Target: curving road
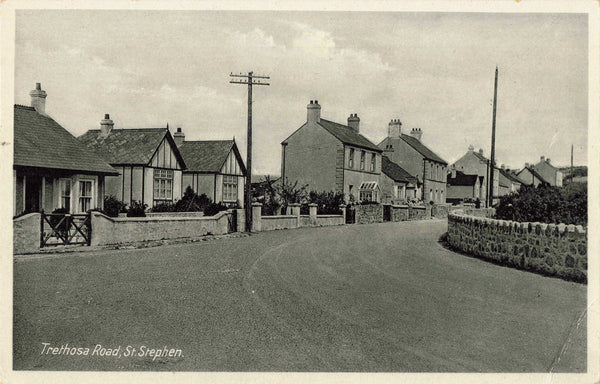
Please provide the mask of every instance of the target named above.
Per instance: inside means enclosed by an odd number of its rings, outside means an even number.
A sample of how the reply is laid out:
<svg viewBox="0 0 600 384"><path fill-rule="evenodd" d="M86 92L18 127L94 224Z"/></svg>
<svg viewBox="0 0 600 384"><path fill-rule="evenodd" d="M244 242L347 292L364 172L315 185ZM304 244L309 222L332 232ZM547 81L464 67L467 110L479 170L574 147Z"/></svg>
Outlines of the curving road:
<svg viewBox="0 0 600 384"><path fill-rule="evenodd" d="M275 231L255 234L250 237L131 250L89 252L15 261L15 369L148 370L189 371L299 371L512 372L583 372L586 366L586 286L498 266L446 250L438 241L447 224L443 221L421 221ZM40 355L41 342L112 346L141 345L179 347L184 353L182 358L111 358Z"/></svg>

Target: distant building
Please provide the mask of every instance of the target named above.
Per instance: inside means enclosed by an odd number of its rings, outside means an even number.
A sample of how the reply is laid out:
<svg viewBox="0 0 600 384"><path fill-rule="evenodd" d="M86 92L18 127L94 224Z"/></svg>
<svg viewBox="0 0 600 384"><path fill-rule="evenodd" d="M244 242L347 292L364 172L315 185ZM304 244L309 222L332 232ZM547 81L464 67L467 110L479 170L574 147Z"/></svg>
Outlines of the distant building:
<svg viewBox="0 0 600 384"><path fill-rule="evenodd" d="M563 187L563 174L558 168L554 167L551 163L550 158L545 158L545 156L541 156L539 162L533 165L535 171L543 177L550 185L559 187Z"/></svg>
<svg viewBox="0 0 600 384"><path fill-rule="evenodd" d="M321 118L321 107L316 100L311 100L307 107L307 122L305 123L282 142L282 160L281 175L284 182L293 183L297 181L299 185L308 185L307 191L331 191L344 193L347 201L353 200L360 201L365 200L380 201L380 194L379 179L381 172L381 154L382 150L361 134L359 130L360 118L355 114L351 114L347 121L347 126Z"/></svg>
<svg viewBox="0 0 600 384"><path fill-rule="evenodd" d="M485 204L489 193L488 190L490 166L490 160L483 155L483 149L479 149L479 151L475 151L473 145L470 145L467 152L452 165L459 171L467 175L476 175L483 178L481 194L480 194L482 203ZM501 196L500 185L499 168L494 168L493 187L493 196L496 197ZM506 186L502 192L506 192L508 186Z"/></svg>
<svg viewBox="0 0 600 384"><path fill-rule="evenodd" d="M184 161L170 133L168 128L113 129L114 124L107 113L100 123L101 129L90 130L78 138L83 145L101 157L118 171L119 175L106 178L106 194L111 195L129 205L134 201L144 202L150 208L160 203L172 203L182 197L182 173L186 166Z"/></svg>
<svg viewBox="0 0 600 384"><path fill-rule="evenodd" d="M189 186L199 195L205 194L214 202L220 202L230 206L238 203L241 208L244 203L244 189L246 173L246 169L236 144L234 140L192 141L185 141L185 136L180 127L173 136L186 165L182 179L182 192Z"/></svg>
<svg viewBox="0 0 600 384"><path fill-rule="evenodd" d="M532 185L536 187L541 184L552 185L539 173L538 173L534 166L532 166L526 163L523 169L517 173L517 177L522 181L524 185Z"/></svg>
<svg viewBox="0 0 600 384"><path fill-rule="evenodd" d="M466 174L457 170L452 166L447 178L447 203L458 204L465 201L474 201L479 200L482 204L485 199L484 191L485 191L483 183L485 178L476 174Z"/></svg>
<svg viewBox="0 0 600 384"><path fill-rule="evenodd" d="M105 178L118 173L107 162L87 149L69 132L45 113L45 101L47 94L37 82L36 89L30 92L31 106L14 105L13 207L15 216L26 212L53 211L58 208L66 209L71 213L84 213L91 209L103 207Z"/></svg>
<svg viewBox="0 0 600 384"><path fill-rule="evenodd" d="M382 202L389 203L404 202L419 198L421 194L421 190L416 176L412 176L408 172L384 155L382 158L382 171L380 180L380 184L382 193Z"/></svg>
<svg viewBox="0 0 600 384"><path fill-rule="evenodd" d="M498 169L499 185L499 196L503 196L509 193L517 192L520 188L523 183L510 169L506 169L504 165L501 165L500 169Z"/></svg>
<svg viewBox="0 0 600 384"><path fill-rule="evenodd" d="M422 143L422 133L421 129L413 129L410 135L403 134L401 120L392 120L388 126L388 137L383 140L378 146L390 160L397 164L405 170L411 175L415 175L422 184L421 194L419 198L425 201L432 201L438 203L442 203L446 202L446 188L447 162Z"/></svg>

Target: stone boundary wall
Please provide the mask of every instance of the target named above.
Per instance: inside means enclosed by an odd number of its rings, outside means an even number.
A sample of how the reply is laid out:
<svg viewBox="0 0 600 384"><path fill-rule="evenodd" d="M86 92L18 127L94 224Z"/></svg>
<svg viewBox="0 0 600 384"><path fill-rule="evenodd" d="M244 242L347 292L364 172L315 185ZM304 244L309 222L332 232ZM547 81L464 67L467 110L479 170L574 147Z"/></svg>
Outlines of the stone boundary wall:
<svg viewBox="0 0 600 384"><path fill-rule="evenodd" d="M457 211L449 214L448 223L447 242L454 248L474 256L504 265L551 276L555 276L568 280L587 283L587 231L582 226L506 221L468 215L462 212Z"/></svg>
<svg viewBox="0 0 600 384"><path fill-rule="evenodd" d="M451 204L434 204L431 208L431 217L440 218L447 218L450 210Z"/></svg>
<svg viewBox="0 0 600 384"><path fill-rule="evenodd" d="M209 234L225 234L229 232L229 216L236 213L229 211L223 211L214 216L206 217L196 217L174 216L115 218L110 217L98 212L92 212L92 231L91 242L92 246L133 242L138 242L167 239L188 238L203 236Z"/></svg>
<svg viewBox="0 0 600 384"><path fill-rule="evenodd" d="M40 243L41 229L40 225L41 221L41 213L31 213L26 215L13 219L13 253L15 254L34 253L40 251Z"/></svg>
<svg viewBox="0 0 600 384"><path fill-rule="evenodd" d="M355 223L358 224L379 223L383 222L383 204L356 204L355 207Z"/></svg>

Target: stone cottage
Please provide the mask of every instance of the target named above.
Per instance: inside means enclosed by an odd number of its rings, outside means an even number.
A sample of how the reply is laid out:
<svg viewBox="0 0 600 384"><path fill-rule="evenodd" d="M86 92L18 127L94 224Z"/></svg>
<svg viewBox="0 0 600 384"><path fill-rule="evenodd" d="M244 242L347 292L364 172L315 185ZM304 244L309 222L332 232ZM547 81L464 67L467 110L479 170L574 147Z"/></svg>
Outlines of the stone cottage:
<svg viewBox="0 0 600 384"><path fill-rule="evenodd" d="M65 208L71 213L84 213L91 209L103 207L105 179L117 174L116 170L100 157L87 149L70 133L47 114L45 110L46 91L41 89L41 83L36 83L36 89L30 92L31 106L14 105L14 150L13 173L13 214L17 216L25 212L36 212L40 211L51 212L58 208Z"/></svg>
<svg viewBox="0 0 600 384"><path fill-rule="evenodd" d="M423 184L420 199L427 202L442 203L446 203L446 188L447 162L437 155L422 142L422 137L423 131L419 128L414 128L409 135L402 133L402 122L398 119L393 119L388 125L388 135L378 146L390 160L397 164L404 169L411 175L416 175Z"/></svg>
<svg viewBox="0 0 600 384"><path fill-rule="evenodd" d="M360 133L360 119L355 113L348 116L347 125L337 123L321 118L321 107L317 100L311 100L307 107L307 121L287 138L282 143L282 165L281 170L282 180L292 183L297 181L299 185L308 185L308 191L331 191L344 193L346 201L380 201L381 189L379 185L381 170L381 152L383 151Z"/></svg>

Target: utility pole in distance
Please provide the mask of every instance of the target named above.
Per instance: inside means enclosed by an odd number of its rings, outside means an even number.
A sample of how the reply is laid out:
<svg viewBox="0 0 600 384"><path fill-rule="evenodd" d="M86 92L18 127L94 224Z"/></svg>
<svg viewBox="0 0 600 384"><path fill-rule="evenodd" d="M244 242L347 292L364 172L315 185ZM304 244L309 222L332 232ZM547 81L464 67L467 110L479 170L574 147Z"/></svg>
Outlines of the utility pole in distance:
<svg viewBox="0 0 600 384"><path fill-rule="evenodd" d="M254 75L251 70L247 75L242 73L236 74L230 73L231 78L230 83L235 84L244 84L248 86L248 106L247 129L247 149L246 172L245 195L244 204L246 220L246 229L249 233L251 230L252 222L251 189L252 163L252 85L271 85L268 83L257 79L270 79L270 77Z"/></svg>
<svg viewBox="0 0 600 384"><path fill-rule="evenodd" d="M498 79L498 68L496 65L495 76L494 89L493 110L492 133L491 151L490 162L490 172L489 183L490 187L489 194L489 206L493 206L493 189L494 185L493 183L494 179L495 159L495 141L496 119L497 93Z"/></svg>

